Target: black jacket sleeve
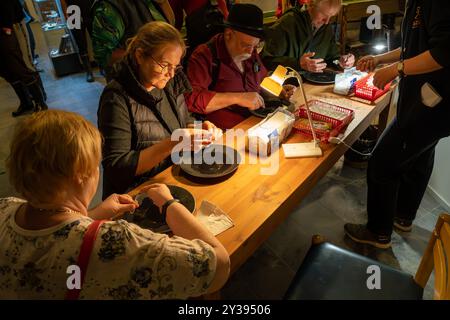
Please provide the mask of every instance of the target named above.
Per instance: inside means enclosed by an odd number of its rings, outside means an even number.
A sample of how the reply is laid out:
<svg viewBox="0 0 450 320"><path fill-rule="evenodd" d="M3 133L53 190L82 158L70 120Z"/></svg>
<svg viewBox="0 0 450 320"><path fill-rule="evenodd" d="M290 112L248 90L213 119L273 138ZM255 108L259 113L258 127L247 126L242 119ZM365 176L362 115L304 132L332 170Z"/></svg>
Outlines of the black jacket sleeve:
<svg viewBox="0 0 450 320"><path fill-rule="evenodd" d="M427 13L427 19L426 23L429 36L430 52L433 57L442 67L450 67L450 1L446 0L434 0L432 1L428 1L429 11Z"/></svg>

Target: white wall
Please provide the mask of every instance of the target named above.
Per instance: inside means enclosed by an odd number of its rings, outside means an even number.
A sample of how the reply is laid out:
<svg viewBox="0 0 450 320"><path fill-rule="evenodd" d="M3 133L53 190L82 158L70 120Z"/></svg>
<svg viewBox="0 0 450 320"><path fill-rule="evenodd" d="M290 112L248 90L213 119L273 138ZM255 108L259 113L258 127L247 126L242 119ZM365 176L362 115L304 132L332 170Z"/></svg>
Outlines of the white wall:
<svg viewBox="0 0 450 320"><path fill-rule="evenodd" d="M429 188L430 190L438 200L442 201L445 206L447 206L447 210L450 210L450 138L446 138L441 140L436 149L435 163L433 173L429 183Z"/></svg>
<svg viewBox="0 0 450 320"><path fill-rule="evenodd" d="M240 0L235 2L242 3L250 3L256 5L262 9L260 10L267 11L272 11L276 10L277 4L277 0Z"/></svg>

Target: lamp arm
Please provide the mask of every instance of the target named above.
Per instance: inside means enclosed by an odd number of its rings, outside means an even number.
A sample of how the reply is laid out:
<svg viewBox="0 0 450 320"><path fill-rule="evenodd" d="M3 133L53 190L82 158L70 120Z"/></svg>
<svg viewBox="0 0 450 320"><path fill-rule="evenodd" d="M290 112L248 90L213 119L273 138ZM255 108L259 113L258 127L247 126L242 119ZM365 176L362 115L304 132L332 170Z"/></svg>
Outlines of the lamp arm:
<svg viewBox="0 0 450 320"><path fill-rule="evenodd" d="M303 98L305 102L305 106L308 119L313 137L313 140L317 146L318 142L315 131L313 125L307 98L306 95L301 77L299 73L294 69L289 67L285 68L289 70L292 71L288 73L287 78L290 74L292 76L290 77L295 77L299 83L299 84Z"/></svg>

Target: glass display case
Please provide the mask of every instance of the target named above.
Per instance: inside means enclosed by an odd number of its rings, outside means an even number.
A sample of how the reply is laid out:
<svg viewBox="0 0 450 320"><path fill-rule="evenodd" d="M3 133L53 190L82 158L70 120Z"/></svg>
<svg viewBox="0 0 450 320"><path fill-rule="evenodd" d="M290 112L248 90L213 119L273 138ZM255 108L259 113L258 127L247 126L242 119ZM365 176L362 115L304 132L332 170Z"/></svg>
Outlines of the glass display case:
<svg viewBox="0 0 450 320"><path fill-rule="evenodd" d="M49 52L49 56L52 62L56 75L59 76L71 73L79 72L81 68L78 52L75 42L67 26L62 4L61 5L61 0L33 0L34 5L37 13Z"/></svg>

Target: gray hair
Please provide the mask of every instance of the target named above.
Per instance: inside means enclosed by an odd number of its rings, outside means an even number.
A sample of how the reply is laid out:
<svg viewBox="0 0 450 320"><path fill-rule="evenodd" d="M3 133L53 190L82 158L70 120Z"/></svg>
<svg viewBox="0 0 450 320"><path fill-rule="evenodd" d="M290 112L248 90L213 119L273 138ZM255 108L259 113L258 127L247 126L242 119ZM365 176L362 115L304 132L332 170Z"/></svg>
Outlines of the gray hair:
<svg viewBox="0 0 450 320"><path fill-rule="evenodd" d="M334 7L340 7L342 4L342 0L311 0L309 4L309 6L317 6L322 3L325 2L326 2L330 5Z"/></svg>

